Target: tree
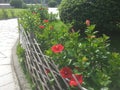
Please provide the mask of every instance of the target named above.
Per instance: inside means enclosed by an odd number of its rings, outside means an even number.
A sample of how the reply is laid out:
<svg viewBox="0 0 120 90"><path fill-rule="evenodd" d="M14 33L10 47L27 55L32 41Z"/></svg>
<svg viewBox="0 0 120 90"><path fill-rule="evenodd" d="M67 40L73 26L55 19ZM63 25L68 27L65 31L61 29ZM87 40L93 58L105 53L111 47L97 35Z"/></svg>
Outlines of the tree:
<svg viewBox="0 0 120 90"><path fill-rule="evenodd" d="M109 32L110 31L120 30L120 0L62 0L62 4L61 2L59 9L60 13L60 17L62 21L67 22L73 23L73 25L77 31L79 28L82 29L84 28L84 23L86 19L90 19L92 23L96 24L96 30L101 31L101 32L104 31L104 32L107 31Z"/></svg>
<svg viewBox="0 0 120 90"><path fill-rule="evenodd" d="M10 5L16 8L22 8L24 4L23 0L10 0Z"/></svg>
<svg viewBox="0 0 120 90"><path fill-rule="evenodd" d="M53 7L57 6L57 2L54 0L50 0L48 3L49 8L50 7Z"/></svg>

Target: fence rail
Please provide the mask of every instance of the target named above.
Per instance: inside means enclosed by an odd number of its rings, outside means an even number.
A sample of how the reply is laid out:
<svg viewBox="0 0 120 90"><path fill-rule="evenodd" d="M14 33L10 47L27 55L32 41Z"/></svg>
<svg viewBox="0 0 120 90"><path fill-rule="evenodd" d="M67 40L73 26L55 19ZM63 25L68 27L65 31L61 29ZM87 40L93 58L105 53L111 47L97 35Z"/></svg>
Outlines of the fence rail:
<svg viewBox="0 0 120 90"><path fill-rule="evenodd" d="M58 68L57 64L56 66L53 60L52 60L47 56L43 54L40 48L40 46L37 42L35 38L31 37L31 34L29 32L25 32L23 27L20 24L20 42L22 45L22 46L25 50L25 54L26 58L25 63L27 70L29 73L33 83L34 83L35 87L35 90L67 90L69 87L68 82L60 76ZM78 85L79 89L80 90L85 90L87 89L83 89L80 84L79 87ZM50 73L50 74L48 73L49 71Z"/></svg>

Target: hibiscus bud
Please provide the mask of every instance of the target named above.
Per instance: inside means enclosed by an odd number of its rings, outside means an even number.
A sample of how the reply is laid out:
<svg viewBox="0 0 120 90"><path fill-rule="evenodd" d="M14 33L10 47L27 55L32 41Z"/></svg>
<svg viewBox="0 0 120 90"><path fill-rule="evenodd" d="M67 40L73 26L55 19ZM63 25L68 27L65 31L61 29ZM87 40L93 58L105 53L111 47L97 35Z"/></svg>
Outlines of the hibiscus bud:
<svg viewBox="0 0 120 90"><path fill-rule="evenodd" d="M90 36L87 37L92 39L97 37L94 35Z"/></svg>
<svg viewBox="0 0 120 90"><path fill-rule="evenodd" d="M88 58L84 56L82 59L83 62L85 62L89 59Z"/></svg>
<svg viewBox="0 0 120 90"><path fill-rule="evenodd" d="M87 26L90 26L90 20L86 20L86 22L85 22Z"/></svg>
<svg viewBox="0 0 120 90"><path fill-rule="evenodd" d="M92 36L90 37L92 38L96 38L96 36L94 35Z"/></svg>
<svg viewBox="0 0 120 90"><path fill-rule="evenodd" d="M44 23L48 23L50 21L48 20L43 20Z"/></svg>

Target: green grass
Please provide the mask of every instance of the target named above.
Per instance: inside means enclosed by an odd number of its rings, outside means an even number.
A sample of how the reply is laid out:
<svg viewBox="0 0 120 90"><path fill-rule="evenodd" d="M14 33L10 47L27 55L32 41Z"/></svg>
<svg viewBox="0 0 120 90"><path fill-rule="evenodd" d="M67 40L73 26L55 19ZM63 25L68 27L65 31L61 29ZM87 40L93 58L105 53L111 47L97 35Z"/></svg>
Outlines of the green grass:
<svg viewBox="0 0 120 90"><path fill-rule="evenodd" d="M26 9L0 9L0 19L5 19L16 18L20 16L20 13L24 11Z"/></svg>

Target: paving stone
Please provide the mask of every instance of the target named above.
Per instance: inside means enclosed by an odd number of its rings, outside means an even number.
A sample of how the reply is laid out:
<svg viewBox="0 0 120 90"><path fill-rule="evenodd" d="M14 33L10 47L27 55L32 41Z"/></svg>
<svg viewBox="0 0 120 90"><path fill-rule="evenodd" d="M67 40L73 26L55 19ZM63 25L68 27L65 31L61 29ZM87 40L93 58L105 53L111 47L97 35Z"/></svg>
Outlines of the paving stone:
<svg viewBox="0 0 120 90"><path fill-rule="evenodd" d="M4 57L6 58L0 58L0 65L10 65L11 64L11 60L12 59L8 58Z"/></svg>
<svg viewBox="0 0 120 90"><path fill-rule="evenodd" d="M10 82L0 87L0 90L17 90L16 87L13 82Z"/></svg>
<svg viewBox="0 0 120 90"><path fill-rule="evenodd" d="M0 65L0 77L1 77L9 73L12 73L11 65Z"/></svg>
<svg viewBox="0 0 120 90"><path fill-rule="evenodd" d="M19 90L15 87L17 86L15 78L15 75L12 69L11 58L12 51L12 47L13 47L15 43L18 38L19 34L18 33L18 24L17 19L9 19L7 20L0 20L0 90Z"/></svg>

